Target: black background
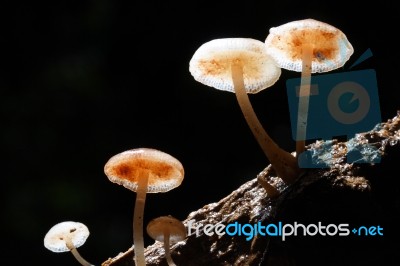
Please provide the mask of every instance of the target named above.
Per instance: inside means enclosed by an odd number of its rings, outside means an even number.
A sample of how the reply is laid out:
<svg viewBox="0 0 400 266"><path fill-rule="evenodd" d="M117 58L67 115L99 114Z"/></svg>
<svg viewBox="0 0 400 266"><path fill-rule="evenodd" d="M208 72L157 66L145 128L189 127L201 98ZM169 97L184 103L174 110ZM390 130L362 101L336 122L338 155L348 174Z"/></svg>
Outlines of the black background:
<svg viewBox="0 0 400 266"><path fill-rule="evenodd" d="M190 58L200 45L212 39L230 37L247 37L264 41L270 28L293 20L311 18L326 22L342 30L354 47L354 53L342 71L352 64L369 47L374 56L353 69L375 69L377 74L382 120L393 117L400 107L398 82L399 64L398 44L395 40L398 27L397 8L382 1L374 5L364 4L349 7L349 2L327 1L185 1L169 3L165 1L118 1L94 0L90 1L74 1L30 2L4 1L0 4L1 30L0 43L2 47L0 61L1 177L2 215L3 265L17 259L19 265L34 264L77 265L72 255L65 253L53 253L43 247L44 234L56 223L68 220L84 222L91 232L86 244L78 249L87 260L97 265L132 246L132 221L135 193L110 182L103 172L104 165L111 156L128 149L143 147L156 148L172 155L183 163L185 170L185 178L181 186L167 193L147 195L144 222L159 216L170 214L182 220L192 211L224 197L243 183L255 177L268 163L246 124L233 94L216 90L196 82L188 71ZM295 150L291 135L285 81L301 74L282 70L281 78L273 87L250 97L259 118L270 135L283 148L289 151ZM153 242L146 238L146 245Z"/></svg>

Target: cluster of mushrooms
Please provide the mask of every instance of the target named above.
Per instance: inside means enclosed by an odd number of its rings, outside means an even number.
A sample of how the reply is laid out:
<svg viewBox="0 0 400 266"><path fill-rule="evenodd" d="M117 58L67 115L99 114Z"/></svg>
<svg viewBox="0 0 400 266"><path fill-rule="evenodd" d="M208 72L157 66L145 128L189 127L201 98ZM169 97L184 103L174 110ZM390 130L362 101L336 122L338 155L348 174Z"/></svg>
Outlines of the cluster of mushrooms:
<svg viewBox="0 0 400 266"><path fill-rule="evenodd" d="M134 208L133 225L133 236L135 256L135 265L140 266L146 265L144 251L143 223L145 202L147 193L160 193L169 191L177 187L181 184L184 177L184 169L179 160L169 154L156 149L146 148L138 148L122 152L111 157L105 165L104 171L109 180L114 183L121 185L130 190L136 192L136 199ZM81 246L89 235L89 231L85 225L78 222L68 221L57 224L51 228L44 238L44 243L45 247L54 252L62 252L71 251L75 257L82 265L87 266L94 265L84 260L77 250L77 247ZM185 239L187 233L184 224L179 220L170 215L155 218L149 222L146 229L149 236L155 240L164 242L165 254L168 265L175 265L172 259L170 251L170 244L176 243Z"/></svg>
<svg viewBox="0 0 400 266"><path fill-rule="evenodd" d="M311 73L331 71L344 65L353 53L353 48L343 33L338 29L328 24L312 19L305 19L287 23L280 26L271 28L265 42L249 38L231 38L215 39L201 45L190 60L189 71L196 81L220 90L234 92L247 123L278 177L288 185L292 184L304 170L299 165L305 146L308 109L311 82ZM143 227L144 208L147 193L155 193L166 192L180 185L184 177L184 168L178 160L167 153L155 149L145 148L138 148L125 151L111 157L105 165L104 172L110 181L136 192L133 222L133 247L135 252L134 261L136 266L145 266ZM302 73L299 88L299 96L296 147L296 152L292 154L280 148L269 136L256 116L247 94L254 94L274 85L281 75L281 68ZM81 265L92 265L81 257L76 249L85 242L89 234L87 227L79 222L68 221L57 224L51 228L44 238L44 246L54 252L71 251ZM168 265L175 265L171 257L170 245L186 238L186 229L183 223L169 214L152 220L147 226L147 232L154 240L164 242L165 254ZM271 198L278 194L275 188L267 183L260 183Z"/></svg>

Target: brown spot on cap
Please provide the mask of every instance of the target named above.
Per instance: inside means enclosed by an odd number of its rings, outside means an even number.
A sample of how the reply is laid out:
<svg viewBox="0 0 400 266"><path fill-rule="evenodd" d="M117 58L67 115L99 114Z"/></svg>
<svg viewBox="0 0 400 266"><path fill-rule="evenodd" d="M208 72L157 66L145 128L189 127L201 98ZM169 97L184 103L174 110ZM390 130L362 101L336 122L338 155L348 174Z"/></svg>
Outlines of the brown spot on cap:
<svg viewBox="0 0 400 266"><path fill-rule="evenodd" d="M336 40L336 35L332 32L327 32L320 29L316 29L312 30L308 29L304 29L302 30L294 30L291 35L288 39L288 42L293 44L289 47L293 47L289 51L289 57L293 60L301 59L302 53L302 45L305 43L312 44L314 47L313 55L314 53L314 60L320 61L327 60L334 60L340 51L338 42Z"/></svg>

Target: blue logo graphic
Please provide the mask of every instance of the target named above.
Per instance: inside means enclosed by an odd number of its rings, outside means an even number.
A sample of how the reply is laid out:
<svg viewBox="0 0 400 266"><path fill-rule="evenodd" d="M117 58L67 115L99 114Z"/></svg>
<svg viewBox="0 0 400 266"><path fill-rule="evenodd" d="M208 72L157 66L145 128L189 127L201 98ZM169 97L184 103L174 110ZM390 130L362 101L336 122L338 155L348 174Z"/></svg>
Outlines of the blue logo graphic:
<svg viewBox="0 0 400 266"><path fill-rule="evenodd" d="M303 152L299 158L299 166L303 168L328 168L332 163L332 157L331 152L332 138L340 136L347 136L347 162L352 163L380 163L380 155L376 148L367 143L362 145L354 141L355 134L372 130L375 126L381 122L380 108L377 84L376 73L373 69L361 70L337 73L316 75L311 77L311 88L309 96L299 96L300 78L290 79L286 82L293 139L297 141L297 124L299 104L300 97L309 97L309 102L305 140L318 139L324 140L319 150L307 151ZM353 66L359 63L372 55L369 49Z"/></svg>

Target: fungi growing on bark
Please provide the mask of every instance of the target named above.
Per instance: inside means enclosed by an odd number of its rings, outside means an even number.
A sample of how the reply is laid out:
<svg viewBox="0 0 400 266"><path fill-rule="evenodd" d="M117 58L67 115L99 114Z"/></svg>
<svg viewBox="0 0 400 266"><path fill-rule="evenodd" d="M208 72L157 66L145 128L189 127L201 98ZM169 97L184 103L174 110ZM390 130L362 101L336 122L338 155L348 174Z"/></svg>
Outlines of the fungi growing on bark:
<svg viewBox="0 0 400 266"><path fill-rule="evenodd" d="M137 266L141 266L145 265L143 229L143 221L145 201L147 193L151 193L166 192L180 185L184 177L184 170L182 165L177 159L166 153L155 149L145 148L139 148L125 151L114 156L105 164L104 171L110 181L121 185L130 190L136 192L136 198L134 210L133 227L133 235L135 255L135 262Z"/></svg>
<svg viewBox="0 0 400 266"><path fill-rule="evenodd" d="M298 159L305 150L305 146L309 100L311 89L311 73L322 72L328 72L343 66L354 52L353 48L345 34L338 29L326 23L311 19L305 19L287 23L277 27L271 27L265 41L267 49L267 53L274 58L279 67L292 71L301 72L301 81L299 85L299 103L298 108L296 136L296 155Z"/></svg>
<svg viewBox="0 0 400 266"><path fill-rule="evenodd" d="M189 70L195 80L220 90L229 91L235 93L239 105L249 127L260 146L279 177L287 183L293 183L300 174L296 158L289 153L280 148L270 137L264 129L257 117L247 94L259 92L273 85L279 78L282 70L277 66L273 58L268 55L264 43L255 39L247 38L225 38L223 39L216 39L203 44L197 49L189 63ZM277 191L271 191L272 194Z"/></svg>
<svg viewBox="0 0 400 266"><path fill-rule="evenodd" d="M174 266L176 265L172 259L170 249L170 245L174 244L185 239L187 235L186 229L183 223L179 220L175 218L170 215L166 216L162 216L154 219L149 222L146 229L150 237L157 241L164 242L164 248L165 252L166 260L169 266Z"/></svg>

